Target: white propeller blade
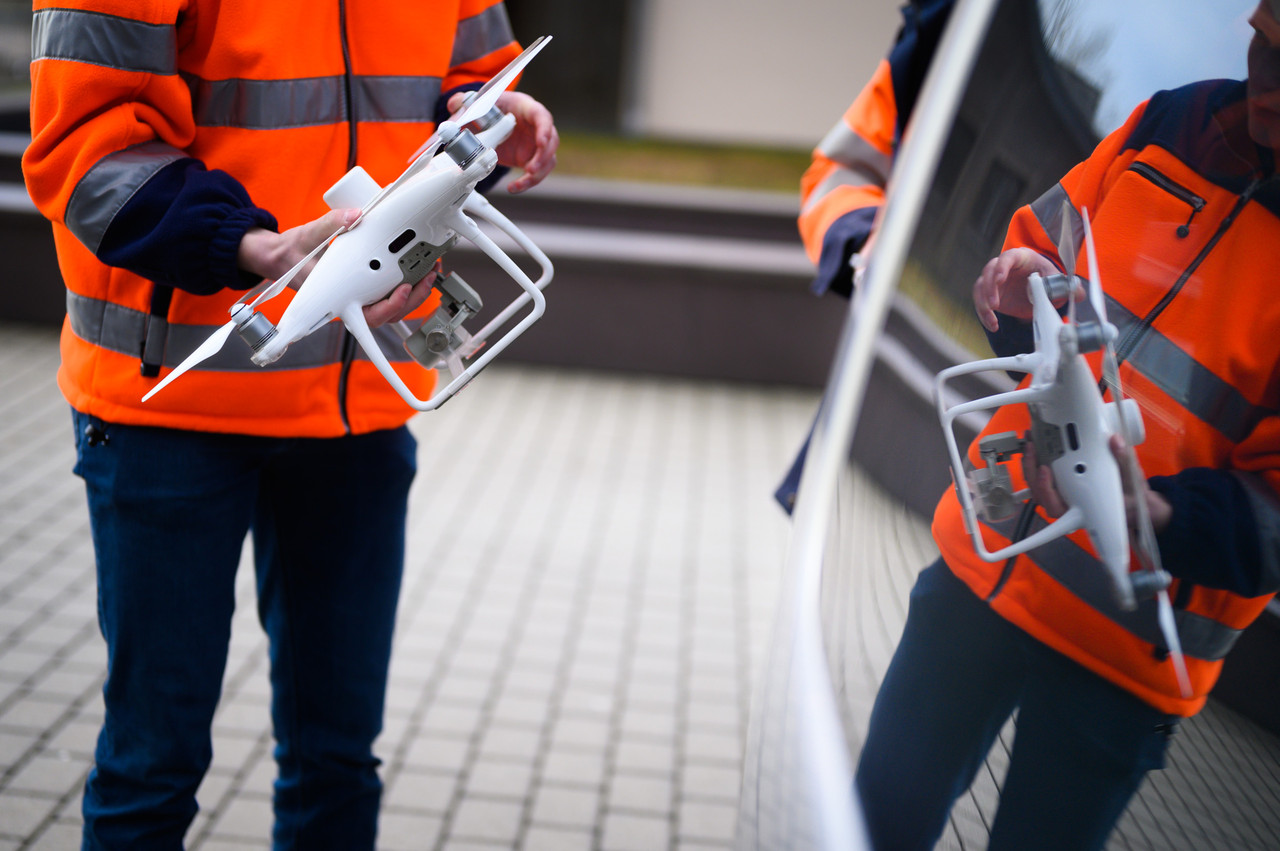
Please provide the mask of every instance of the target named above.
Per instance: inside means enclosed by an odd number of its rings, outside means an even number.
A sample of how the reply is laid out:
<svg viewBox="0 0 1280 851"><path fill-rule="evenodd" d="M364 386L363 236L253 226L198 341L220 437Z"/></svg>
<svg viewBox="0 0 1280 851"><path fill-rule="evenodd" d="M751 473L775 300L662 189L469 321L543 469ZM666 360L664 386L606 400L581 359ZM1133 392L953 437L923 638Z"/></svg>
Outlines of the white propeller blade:
<svg viewBox="0 0 1280 851"><path fill-rule="evenodd" d="M1076 262L1078 250L1074 242L1074 235L1071 228L1070 221L1072 209L1069 202L1064 199L1061 209L1061 224L1059 240L1057 248L1060 260L1063 262L1066 273L1071 279L1071 289L1067 294L1068 322L1074 327L1076 323L1076 307L1075 286Z"/></svg>
<svg viewBox="0 0 1280 851"><path fill-rule="evenodd" d="M1137 537L1135 549L1145 569L1157 574L1163 573L1159 550L1145 495L1145 476L1134 449L1134 437L1130 431L1127 417L1120 415L1117 419L1119 432L1125 446L1120 466L1125 490L1133 499ZM1182 694L1188 698L1193 693L1167 588L1156 593L1158 620ZM1090 282L1090 297L1100 322L1106 323L1105 295L1101 286L1099 268L1087 209L1082 209L1086 255ZM1113 339L1107 339L1103 351L1103 367L1104 379L1112 395L1112 400L1118 407L1124 400Z"/></svg>
<svg viewBox="0 0 1280 851"><path fill-rule="evenodd" d="M1078 248L1074 243L1074 236L1070 223L1072 208L1068 200L1064 200L1061 209L1061 226L1057 248L1060 260L1063 262L1066 273L1071 276L1075 275Z"/></svg>
<svg viewBox="0 0 1280 851"><path fill-rule="evenodd" d="M493 107L500 95L510 87L523 69L550 40L552 36L542 36L532 43L497 75L489 80L478 92L475 98L468 102L459 113L450 118L462 127L481 117Z"/></svg>
<svg viewBox="0 0 1280 851"><path fill-rule="evenodd" d="M500 95L513 83L515 79L532 58L551 40L552 36L543 36L533 42L498 74L489 80L458 112L451 116L449 120L461 127L485 115L493 106ZM410 159L416 164L419 158L439 141L440 132L436 131L414 154Z"/></svg>
<svg viewBox="0 0 1280 851"><path fill-rule="evenodd" d="M187 371L220 351L223 346L236 326L236 321L232 320L219 328L212 334L185 360L141 399L144 403L169 384Z"/></svg>
<svg viewBox="0 0 1280 851"><path fill-rule="evenodd" d="M1193 694L1172 608L1167 590L1157 593L1158 617L1161 629L1170 654L1179 688L1184 697L1189 697Z"/></svg>

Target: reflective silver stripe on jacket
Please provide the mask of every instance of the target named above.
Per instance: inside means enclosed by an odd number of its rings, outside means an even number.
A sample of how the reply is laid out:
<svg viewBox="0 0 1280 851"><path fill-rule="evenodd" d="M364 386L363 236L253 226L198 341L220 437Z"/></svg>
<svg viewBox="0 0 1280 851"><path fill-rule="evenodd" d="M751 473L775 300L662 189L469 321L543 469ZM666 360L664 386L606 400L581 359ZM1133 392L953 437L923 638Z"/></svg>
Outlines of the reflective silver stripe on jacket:
<svg viewBox="0 0 1280 851"><path fill-rule="evenodd" d="M872 185L883 187L887 182L892 163L891 157L881 152L850 128L841 119L828 133L818 145L818 151L832 160L840 166L816 186L806 200L802 212L806 211L837 187L847 185L859 186Z"/></svg>
<svg viewBox="0 0 1280 851"><path fill-rule="evenodd" d="M450 61L452 68L477 60L510 43L515 39L505 6L501 3L497 3L479 14L459 21L455 34L455 38Z"/></svg>
<svg viewBox="0 0 1280 851"><path fill-rule="evenodd" d="M1158 622L1156 601L1152 599L1141 601L1133 612L1120 609L1115 603L1106 569L1099 561L1066 536L1034 549L1028 554L1037 566L1086 604L1139 639L1158 647L1166 646ZM1175 619L1184 654L1201 660L1214 661L1224 659L1242 632L1212 619L1180 609L1175 609ZM985 524L1011 539L1015 532L1016 519L997 523ZM1034 518L1028 536L1046 527L1047 522L1037 514Z"/></svg>
<svg viewBox="0 0 1280 851"><path fill-rule="evenodd" d="M348 120L345 103L344 80L343 76L278 80L255 80L233 79L210 81L183 75L191 91L195 122L199 126L269 130L342 123ZM435 107L441 92L441 80L436 77L378 76L355 76L352 81L353 114L359 122L433 122L435 117Z"/></svg>
<svg viewBox="0 0 1280 851"><path fill-rule="evenodd" d="M107 155L94 164L79 181L72 193L65 212L65 221L72 233L96 255L102 239L114 217L135 193L163 167L187 156L183 152L164 143L151 141Z"/></svg>
<svg viewBox="0 0 1280 851"><path fill-rule="evenodd" d="M32 21L32 60L53 59L82 62L130 72L170 75L176 74L176 33L173 25L157 25L99 13L61 9L46 9L35 12Z"/></svg>
<svg viewBox="0 0 1280 851"><path fill-rule="evenodd" d="M137 358L147 333L148 313L105 301L67 292L67 311L72 331L81 339L105 349ZM233 338L216 354L193 368L204 371L251 372L265 369L273 371L307 369L340 363L343 359L344 327L340 322L333 322L291 345L283 358L265 368L251 363L249 347ZM178 366L216 330L218 326L179 324L169 324L162 365L170 368ZM386 326L373 330L384 353L391 362L407 362L411 360L396 333Z"/></svg>
<svg viewBox="0 0 1280 851"><path fill-rule="evenodd" d="M1247 492L1258 532L1258 543L1261 559L1259 585L1256 591L1258 595L1280 590L1280 500L1272 488L1257 474L1238 471L1231 471Z"/></svg>
<svg viewBox="0 0 1280 851"><path fill-rule="evenodd" d="M191 94L196 125L266 130L339 123L347 120L343 76L274 80L206 80L184 73ZM170 75L176 74L176 31L173 25L155 25L106 14L55 9L36 12L33 19L32 59L58 59L83 62L123 71ZM352 80L353 115L358 122L432 122L443 80L434 76L356 76ZM512 42L513 36L505 7L499 4L458 24L451 63L457 65L479 59Z"/></svg>
<svg viewBox="0 0 1280 851"><path fill-rule="evenodd" d="M1217 430L1234 444L1243 441L1263 419L1277 413L1251 403L1234 387L1203 366L1167 337L1153 327L1146 329L1126 359L1129 364L1152 381L1190 413ZM1107 319L1117 326L1121 338L1141 320L1109 296L1107 300Z"/></svg>

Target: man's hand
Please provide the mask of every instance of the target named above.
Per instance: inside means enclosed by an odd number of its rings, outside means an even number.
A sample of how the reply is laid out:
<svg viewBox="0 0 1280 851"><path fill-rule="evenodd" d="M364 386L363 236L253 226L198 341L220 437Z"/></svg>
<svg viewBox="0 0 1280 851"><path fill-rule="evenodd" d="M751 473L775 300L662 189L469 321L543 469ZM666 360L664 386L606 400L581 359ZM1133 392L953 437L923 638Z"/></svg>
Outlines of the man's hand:
<svg viewBox="0 0 1280 851"><path fill-rule="evenodd" d="M1028 432L1026 437L1022 459L1022 471L1033 498L1051 518L1058 518L1068 510L1068 505L1056 488L1051 466L1047 464L1041 465L1036 455L1035 446Z"/></svg>
<svg viewBox="0 0 1280 851"><path fill-rule="evenodd" d="M359 209L340 209L331 211L312 221L279 233L261 228L250 229L243 237L238 250L239 268L273 281L284 275L313 250L340 229L350 226L359 216ZM438 266L416 284L401 283L384 299L364 307L364 315L371 328L402 319L426 301L438 276ZM314 262L289 281L290 288L297 289L302 286Z"/></svg>
<svg viewBox="0 0 1280 851"><path fill-rule="evenodd" d="M363 311L366 320L371 328L401 320L422 305L431 294L434 284L440 273L439 261L425 278L415 284L401 283L384 299L364 307Z"/></svg>
<svg viewBox="0 0 1280 851"><path fill-rule="evenodd" d="M1017 247L1006 251L989 261L984 267L973 287L973 299L976 313L980 321L987 330L995 333L999 327L996 311L1019 319L1031 320L1033 312L1027 289L1027 280L1033 272L1047 277L1060 271L1044 256L1029 248Z"/></svg>
<svg viewBox="0 0 1280 851"><path fill-rule="evenodd" d="M240 268L266 279L275 280L282 276L326 239L342 228L349 226L358 218L360 211L356 209L333 210L310 222L279 233L262 228L252 228L246 232L239 246L237 258ZM311 269L305 268L291 280L290 287L297 289Z"/></svg>
<svg viewBox="0 0 1280 851"><path fill-rule="evenodd" d="M1051 466L1039 464L1032 441L1028 437L1023 455L1023 474L1032 495L1050 517L1057 518L1066 512L1069 507L1056 488ZM1154 532L1159 533L1168 526L1172 515L1172 506L1163 496L1149 487L1145 478L1141 478L1142 494L1125 493L1125 504L1127 525L1132 532L1137 529L1136 498L1145 499ZM1112 435L1109 441L1109 449L1122 470L1127 463L1125 444L1119 435Z"/></svg>
<svg viewBox="0 0 1280 851"><path fill-rule="evenodd" d="M1141 480L1142 493L1138 496L1146 501L1147 508L1153 529L1157 533L1163 531L1172 519L1172 506L1162 495L1149 487L1147 480L1144 476ZM1122 470L1127 463L1125 443L1118 434L1111 437L1109 447ZM1126 515L1130 530L1136 529L1136 506L1134 494L1125 494Z"/></svg>
<svg viewBox="0 0 1280 851"><path fill-rule="evenodd" d="M559 138L552 115L546 107L529 95L520 92L506 91L497 98L496 105L502 111L514 115L516 124L509 138L496 148L499 164L521 168L524 174L508 183L508 191L514 193L525 191L542 181L555 167ZM467 93L456 93L447 103L451 115L461 109Z"/></svg>

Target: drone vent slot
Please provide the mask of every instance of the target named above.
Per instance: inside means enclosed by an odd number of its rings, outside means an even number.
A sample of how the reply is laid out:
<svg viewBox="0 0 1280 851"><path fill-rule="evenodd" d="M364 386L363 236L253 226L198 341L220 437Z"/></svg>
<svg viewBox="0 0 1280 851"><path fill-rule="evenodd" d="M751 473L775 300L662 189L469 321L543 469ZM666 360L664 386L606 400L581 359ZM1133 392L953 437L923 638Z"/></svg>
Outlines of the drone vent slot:
<svg viewBox="0 0 1280 851"><path fill-rule="evenodd" d="M415 231L411 229L407 229L398 236L387 246L390 253L394 254L398 253L413 241L416 237Z"/></svg>
<svg viewBox="0 0 1280 851"><path fill-rule="evenodd" d="M1068 422L1066 426L1067 437L1068 445L1071 451L1078 451L1080 446L1075 422Z"/></svg>

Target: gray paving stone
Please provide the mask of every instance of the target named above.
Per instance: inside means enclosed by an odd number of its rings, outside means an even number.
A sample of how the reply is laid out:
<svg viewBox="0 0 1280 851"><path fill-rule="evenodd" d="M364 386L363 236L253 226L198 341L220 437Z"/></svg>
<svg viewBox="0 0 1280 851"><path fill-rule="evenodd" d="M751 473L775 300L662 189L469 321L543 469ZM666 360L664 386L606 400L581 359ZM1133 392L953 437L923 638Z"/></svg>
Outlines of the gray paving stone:
<svg viewBox="0 0 1280 851"><path fill-rule="evenodd" d="M671 838L671 827L668 817L655 817L616 812L607 812L603 821L601 847L602 851L650 851L667 848Z"/></svg>
<svg viewBox="0 0 1280 851"><path fill-rule="evenodd" d="M589 830L578 830L533 824L527 830L522 847L523 851L590 851L593 847L593 833Z"/></svg>
<svg viewBox="0 0 1280 851"><path fill-rule="evenodd" d="M478 754L479 758L507 758L531 761L540 748L541 740L540 730L534 727L496 724L486 729L481 739Z"/></svg>
<svg viewBox="0 0 1280 851"><path fill-rule="evenodd" d="M57 805L56 799L6 791L0 798L0 837L21 839L35 832L53 812Z"/></svg>
<svg viewBox="0 0 1280 851"><path fill-rule="evenodd" d="M672 744L650 739L626 738L618 742L614 757L614 763L619 771L669 772L673 763L675 752Z"/></svg>
<svg viewBox="0 0 1280 851"><path fill-rule="evenodd" d="M449 809L460 781L458 773L423 770L407 767L390 778L384 778L383 807L388 810L442 815Z"/></svg>
<svg viewBox="0 0 1280 851"><path fill-rule="evenodd" d="M468 773L465 786L466 794L474 794L489 798L504 798L523 800L528 797L532 784L534 769L531 763L523 761L499 758L488 758L481 756L472 765Z"/></svg>
<svg viewBox="0 0 1280 851"><path fill-rule="evenodd" d="M10 777L6 786L6 794L11 791L36 795L62 796L82 788L91 763L90 759L44 753L40 753L28 761Z"/></svg>
<svg viewBox="0 0 1280 851"><path fill-rule="evenodd" d="M438 816L396 812L386 812L379 819L378 847L384 851L422 851L433 847L441 828L442 818Z"/></svg>
<svg viewBox="0 0 1280 851"><path fill-rule="evenodd" d="M736 800L732 803L713 803L685 800L680 803L677 813L678 834L683 839L717 842L728 844L733 841L738 811Z"/></svg>
<svg viewBox="0 0 1280 851"><path fill-rule="evenodd" d="M547 782L539 787L533 799L532 822L536 825L590 829L596 822L600 799L599 788L562 786Z"/></svg>
<svg viewBox="0 0 1280 851"><path fill-rule="evenodd" d="M476 797L470 797L463 800L454 812L452 822L449 828L449 841L451 845L454 839L493 842L510 846L514 844L520 829L522 816L522 804L503 800L493 800Z"/></svg>
<svg viewBox="0 0 1280 851"><path fill-rule="evenodd" d="M466 740L453 737L429 735L423 735L416 738L411 744L405 758L405 764L410 767L438 772L448 771L459 772L469 757L469 744Z"/></svg>
<svg viewBox="0 0 1280 851"><path fill-rule="evenodd" d="M612 776L609 783L608 799L607 804L610 811L657 815L668 813L671 809L673 784L670 778L651 774L636 774L620 771Z"/></svg>
<svg viewBox="0 0 1280 851"><path fill-rule="evenodd" d="M547 755L542 767L542 776L546 781L587 786L597 786L602 783L605 775L605 762L603 753L598 751L553 747Z"/></svg>

